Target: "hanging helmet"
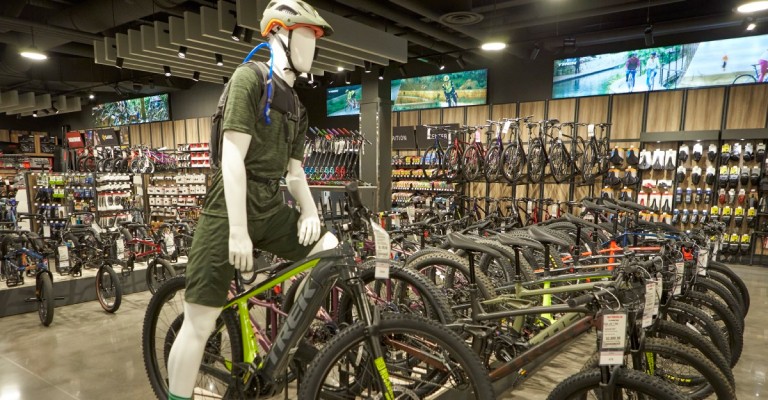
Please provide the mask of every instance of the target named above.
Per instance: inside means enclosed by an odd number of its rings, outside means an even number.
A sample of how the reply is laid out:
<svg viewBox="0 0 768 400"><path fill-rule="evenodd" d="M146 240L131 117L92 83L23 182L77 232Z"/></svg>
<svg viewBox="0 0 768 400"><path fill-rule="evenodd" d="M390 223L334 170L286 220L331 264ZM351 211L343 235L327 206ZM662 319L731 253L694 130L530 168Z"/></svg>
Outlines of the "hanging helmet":
<svg viewBox="0 0 768 400"><path fill-rule="evenodd" d="M312 6L301 0L274 0L269 2L262 17L260 25L262 36L266 37L275 27L282 27L288 30L291 30L302 27L307 27L311 29L315 32L316 38L332 36L333 29L318 13Z"/></svg>
<svg viewBox="0 0 768 400"><path fill-rule="evenodd" d="M446 81L446 82L450 80L450 77L448 75L444 75L443 80Z"/></svg>

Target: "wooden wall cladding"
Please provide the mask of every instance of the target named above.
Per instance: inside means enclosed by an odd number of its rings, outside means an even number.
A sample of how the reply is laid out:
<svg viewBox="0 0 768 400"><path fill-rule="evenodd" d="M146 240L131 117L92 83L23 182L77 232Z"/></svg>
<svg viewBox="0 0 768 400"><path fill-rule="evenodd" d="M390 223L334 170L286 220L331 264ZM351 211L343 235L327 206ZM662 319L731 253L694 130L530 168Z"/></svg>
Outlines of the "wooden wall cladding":
<svg viewBox="0 0 768 400"><path fill-rule="evenodd" d="M10 141L10 130L4 129L0 129L0 141L4 141L6 142Z"/></svg>
<svg viewBox="0 0 768 400"><path fill-rule="evenodd" d="M768 85L749 85L747 86L731 86L729 93L729 99L726 129L739 129L762 128L766 128L766 110L768 110Z"/></svg>
<svg viewBox="0 0 768 400"><path fill-rule="evenodd" d="M590 97L580 98L578 101L578 114L577 118L579 122L596 124L606 122L608 122L609 96L597 96L595 97Z"/></svg>
<svg viewBox="0 0 768 400"><path fill-rule="evenodd" d="M202 117L197 119L198 123L198 128L199 136L198 141L201 142L206 143L210 142L211 118L212 117Z"/></svg>
<svg viewBox="0 0 768 400"><path fill-rule="evenodd" d="M462 125L466 124L465 123L465 112L468 107L454 107L450 108L442 109L442 124L449 124L454 123Z"/></svg>
<svg viewBox="0 0 768 400"><path fill-rule="evenodd" d="M161 123L150 123L151 137L151 143L152 147L159 148L163 146L163 127Z"/></svg>
<svg viewBox="0 0 768 400"><path fill-rule="evenodd" d="M613 124L611 128L611 139L639 138L641 133L642 125L643 108L644 98L644 94L630 94L626 95L615 95L612 102L611 121Z"/></svg>
<svg viewBox="0 0 768 400"><path fill-rule="evenodd" d="M134 125L129 127L129 141L131 145L137 145L142 144L141 139L140 130L140 126L138 125Z"/></svg>
<svg viewBox="0 0 768 400"><path fill-rule="evenodd" d="M466 121L468 125L478 125L485 124L487 120L491 119L489 112L490 107L486 105L487 106L478 106L468 107L466 113Z"/></svg>
<svg viewBox="0 0 768 400"><path fill-rule="evenodd" d="M194 143L199 142L198 124L196 119L189 119L185 121L186 125L186 143Z"/></svg>
<svg viewBox="0 0 768 400"><path fill-rule="evenodd" d="M518 117L517 111L518 103L510 103L506 104L493 105L491 112L491 119L498 120L504 118L514 118Z"/></svg>
<svg viewBox="0 0 768 400"><path fill-rule="evenodd" d="M140 144L148 146L151 146L151 128L150 124L144 124L139 126L140 138Z"/></svg>
<svg viewBox="0 0 768 400"><path fill-rule="evenodd" d="M573 121L576 117L576 104L577 102L575 98L570 99L552 100L548 102L547 113L547 118L550 119L556 118L563 122L568 122Z"/></svg>
<svg viewBox="0 0 768 400"><path fill-rule="evenodd" d="M646 132L662 132L679 131L681 123L684 92L680 90L675 91L653 92L649 93L646 124Z"/></svg>
<svg viewBox="0 0 768 400"><path fill-rule="evenodd" d="M725 87L694 90L689 90L687 94L684 130L688 131L705 130L717 130L721 129L723 105L725 93Z"/></svg>
<svg viewBox="0 0 768 400"><path fill-rule="evenodd" d="M419 111L404 111L399 113L399 118L400 122L399 126L415 126L419 124Z"/></svg>
<svg viewBox="0 0 768 400"><path fill-rule="evenodd" d="M176 146L174 128L174 122L172 121L161 122L162 130L162 146L166 147L173 150Z"/></svg>
<svg viewBox="0 0 768 400"><path fill-rule="evenodd" d="M541 120L545 118L545 101L537 101L535 102L530 102L520 103L520 116L522 117L533 116L534 120Z"/></svg>
<svg viewBox="0 0 768 400"><path fill-rule="evenodd" d="M437 109L431 109L427 110L422 110L420 114L420 125L433 125L440 124L442 119L441 112L443 110Z"/></svg>
<svg viewBox="0 0 768 400"><path fill-rule="evenodd" d="M173 121L173 128L174 140L176 144L186 144L186 121L182 120Z"/></svg>

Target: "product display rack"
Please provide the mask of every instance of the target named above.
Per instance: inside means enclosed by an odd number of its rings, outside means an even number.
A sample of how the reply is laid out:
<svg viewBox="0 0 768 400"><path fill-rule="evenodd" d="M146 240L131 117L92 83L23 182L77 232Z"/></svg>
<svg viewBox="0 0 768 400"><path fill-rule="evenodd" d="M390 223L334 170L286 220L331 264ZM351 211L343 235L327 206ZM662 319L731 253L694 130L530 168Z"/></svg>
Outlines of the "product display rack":
<svg viewBox="0 0 768 400"><path fill-rule="evenodd" d="M201 173L187 172L185 173L165 173L145 174L143 181L146 188L145 195L146 211L152 221L159 221L165 219L197 219L204 203L209 183L207 174Z"/></svg>

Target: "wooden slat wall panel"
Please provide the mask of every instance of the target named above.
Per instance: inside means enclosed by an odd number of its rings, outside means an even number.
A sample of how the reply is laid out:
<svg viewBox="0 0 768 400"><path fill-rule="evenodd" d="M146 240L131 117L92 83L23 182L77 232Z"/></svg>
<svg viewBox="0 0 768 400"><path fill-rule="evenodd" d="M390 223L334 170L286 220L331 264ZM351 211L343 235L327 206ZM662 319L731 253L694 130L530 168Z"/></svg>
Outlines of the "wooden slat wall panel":
<svg viewBox="0 0 768 400"><path fill-rule="evenodd" d="M20 136L29 134L29 131L16 130L12 130L10 133L10 141L16 143L18 143L19 139Z"/></svg>
<svg viewBox="0 0 768 400"><path fill-rule="evenodd" d="M493 105L492 112L491 119L498 120L504 118L513 118L517 117L517 103L510 103L506 104Z"/></svg>
<svg viewBox="0 0 768 400"><path fill-rule="evenodd" d="M198 119L198 123L199 141L207 144L210 140L211 117L202 117Z"/></svg>
<svg viewBox="0 0 768 400"><path fill-rule="evenodd" d="M150 125L151 139L152 147L158 148L163 146L163 127L161 123L157 122L155 123L151 123Z"/></svg>
<svg viewBox="0 0 768 400"><path fill-rule="evenodd" d="M576 108L576 99L563 99L559 100L553 100L549 101L547 113L547 118L550 119L556 118L563 122L569 122L574 120L576 116L575 114Z"/></svg>
<svg viewBox="0 0 768 400"><path fill-rule="evenodd" d="M559 201L567 201L569 192L569 184L545 184L544 187L544 194L545 198L550 198Z"/></svg>
<svg viewBox="0 0 768 400"><path fill-rule="evenodd" d="M470 125L476 125L485 124L486 120L490 119L489 114L489 106L475 106L467 108L466 116L467 124Z"/></svg>
<svg viewBox="0 0 768 400"><path fill-rule="evenodd" d="M686 116L684 128L686 131L705 130L717 130L721 129L723 104L724 100L725 89L724 87L694 90L689 90L687 95L686 106Z"/></svg>
<svg viewBox="0 0 768 400"><path fill-rule="evenodd" d="M520 116L522 117L533 116L534 120L541 120L545 118L545 101L538 101L534 102L528 102L520 103Z"/></svg>
<svg viewBox="0 0 768 400"><path fill-rule="evenodd" d="M175 143L174 126L174 122L170 121L162 122L162 140L163 146L170 148L175 148L176 144Z"/></svg>
<svg viewBox="0 0 768 400"><path fill-rule="evenodd" d="M746 86L734 86L730 88L730 93L726 125L726 129L739 129L762 128L766 127L766 111L768 108L768 85L750 85Z"/></svg>
<svg viewBox="0 0 768 400"><path fill-rule="evenodd" d="M593 97L587 97L578 99L579 104L578 121L584 123L590 123L595 124L607 122L608 118L609 96L597 96Z"/></svg>
<svg viewBox="0 0 768 400"><path fill-rule="evenodd" d="M132 125L131 127L130 125L129 135L129 139L131 146L137 146L141 144L140 127L139 125Z"/></svg>
<svg viewBox="0 0 768 400"><path fill-rule="evenodd" d="M414 126L418 125L419 117L419 111L404 111L399 113L400 122L400 126Z"/></svg>
<svg viewBox="0 0 768 400"><path fill-rule="evenodd" d="M611 128L611 136L613 139L636 138L640 137L642 125L643 108L644 94L630 94L628 95L617 95L613 97L612 110L611 117L613 125Z"/></svg>
<svg viewBox="0 0 768 400"><path fill-rule="evenodd" d="M0 141L4 141L6 142L10 141L10 130L4 129L0 129Z"/></svg>
<svg viewBox="0 0 768 400"><path fill-rule="evenodd" d="M188 119L185 121L186 125L186 143L195 143L199 142L198 124L196 119Z"/></svg>
<svg viewBox="0 0 768 400"><path fill-rule="evenodd" d="M140 128L140 142L142 145L151 146L151 125L149 124L143 124L139 126Z"/></svg>
<svg viewBox="0 0 768 400"><path fill-rule="evenodd" d="M683 91L679 90L674 91L654 92L649 93L649 97L646 124L646 132L663 132L678 131L680 127L683 103Z"/></svg>
<svg viewBox="0 0 768 400"><path fill-rule="evenodd" d="M429 110L421 110L421 125L433 125L441 123L441 109L431 109Z"/></svg>
<svg viewBox="0 0 768 400"><path fill-rule="evenodd" d="M447 124L454 123L464 125L465 121L465 112L467 107L454 107L448 108L443 110L442 124Z"/></svg>
<svg viewBox="0 0 768 400"><path fill-rule="evenodd" d="M183 120L173 121L173 128L174 140L176 144L184 144L188 143L186 139L186 122Z"/></svg>

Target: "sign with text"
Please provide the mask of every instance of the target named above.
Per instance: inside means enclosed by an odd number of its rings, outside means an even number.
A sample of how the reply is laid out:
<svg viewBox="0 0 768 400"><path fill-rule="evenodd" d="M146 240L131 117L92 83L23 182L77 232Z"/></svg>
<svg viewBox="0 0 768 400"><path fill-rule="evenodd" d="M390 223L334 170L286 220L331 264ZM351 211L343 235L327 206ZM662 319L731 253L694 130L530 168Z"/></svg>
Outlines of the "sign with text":
<svg viewBox="0 0 768 400"><path fill-rule="evenodd" d="M426 126L420 125L416 127L416 141L419 149L426 149L434 145L436 139L444 149L448 147L449 141L449 134L448 130L456 130L459 128L459 124L443 124L441 125L434 125Z"/></svg>
<svg viewBox="0 0 768 400"><path fill-rule="evenodd" d="M417 148L416 144L415 135L415 126L401 126L399 127L394 127L392 134L392 150L413 150Z"/></svg>
<svg viewBox="0 0 768 400"><path fill-rule="evenodd" d="M81 133L77 131L66 132L66 137L67 143L69 148L80 148L84 147L83 139Z"/></svg>
<svg viewBox="0 0 768 400"><path fill-rule="evenodd" d="M116 131L112 129L103 129L98 131L98 135L100 142L101 146L116 146L120 145L119 135L119 131Z"/></svg>

